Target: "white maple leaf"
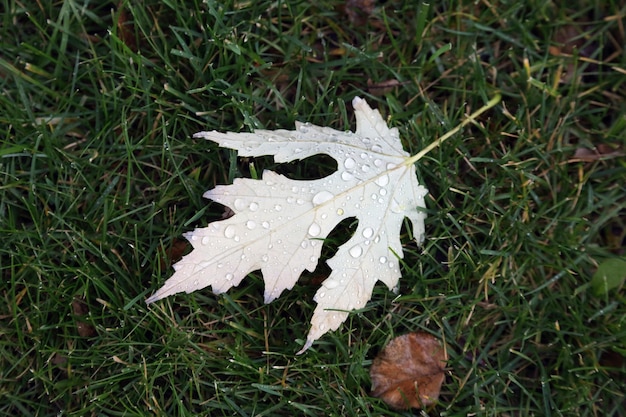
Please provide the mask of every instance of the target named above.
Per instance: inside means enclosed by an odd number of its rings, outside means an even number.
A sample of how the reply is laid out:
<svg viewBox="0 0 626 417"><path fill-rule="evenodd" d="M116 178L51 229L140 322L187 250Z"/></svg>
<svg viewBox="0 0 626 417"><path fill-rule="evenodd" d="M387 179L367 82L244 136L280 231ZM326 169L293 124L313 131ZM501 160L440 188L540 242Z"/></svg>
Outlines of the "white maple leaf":
<svg viewBox="0 0 626 417"><path fill-rule="evenodd" d="M236 149L239 155L251 157L273 155L277 162L288 162L319 154L327 154L337 161L338 170L328 177L309 181L293 180L271 171L264 171L260 180L236 178L232 185L218 186L203 195L208 198L231 208L235 215L185 234L195 250L174 265L175 272L158 291L145 301L150 303L179 292L190 292L211 286L214 293L218 294L238 285L247 274L260 268L265 284L265 303L271 302L285 290L293 287L304 270L314 271L320 257L323 241L337 224L345 218L356 217L359 223L354 234L327 263L333 271L313 297L317 304L305 345L298 354L302 353L326 332L336 330L352 310L362 308L371 297L375 283L380 280L392 290L400 279L399 258L403 256L399 234L405 216L412 224L413 234L419 244L424 238L424 198L428 191L417 182L414 162L434 145L412 157L403 150L397 129L388 127L377 110L372 110L365 101L357 97L353 101L357 125L356 133L344 132L305 123L296 123L296 130L258 130L253 133L239 133L199 132L193 137L211 140L226 148ZM455 133L464 123L449 133ZM474 117L489 106L469 117Z"/></svg>

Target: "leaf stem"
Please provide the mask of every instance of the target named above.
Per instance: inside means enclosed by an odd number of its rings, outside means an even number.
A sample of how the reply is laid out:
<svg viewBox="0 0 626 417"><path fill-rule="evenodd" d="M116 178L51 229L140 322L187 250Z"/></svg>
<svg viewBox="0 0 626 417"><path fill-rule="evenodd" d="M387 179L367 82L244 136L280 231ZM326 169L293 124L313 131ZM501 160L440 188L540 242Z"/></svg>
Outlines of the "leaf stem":
<svg viewBox="0 0 626 417"><path fill-rule="evenodd" d="M480 115L500 102L501 98L501 94L497 94L491 99L485 105L470 115L454 128L427 146L419 152L406 160L405 165L411 165L418 161L429 152L457 133L468 124L474 121Z"/></svg>

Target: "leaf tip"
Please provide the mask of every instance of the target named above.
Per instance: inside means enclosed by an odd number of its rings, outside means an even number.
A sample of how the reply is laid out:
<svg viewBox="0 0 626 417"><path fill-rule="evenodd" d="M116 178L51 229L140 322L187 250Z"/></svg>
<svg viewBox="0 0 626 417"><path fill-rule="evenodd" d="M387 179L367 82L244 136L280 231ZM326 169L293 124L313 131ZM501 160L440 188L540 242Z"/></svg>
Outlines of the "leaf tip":
<svg viewBox="0 0 626 417"><path fill-rule="evenodd" d="M312 345L315 339L309 338L308 337L302 349L297 352L296 355L300 355L306 352Z"/></svg>

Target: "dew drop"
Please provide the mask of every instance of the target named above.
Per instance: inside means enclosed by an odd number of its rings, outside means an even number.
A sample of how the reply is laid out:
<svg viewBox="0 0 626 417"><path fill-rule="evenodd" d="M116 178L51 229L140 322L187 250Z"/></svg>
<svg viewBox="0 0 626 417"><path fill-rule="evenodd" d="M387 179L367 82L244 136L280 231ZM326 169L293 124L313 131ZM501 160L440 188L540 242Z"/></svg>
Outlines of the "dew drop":
<svg viewBox="0 0 626 417"><path fill-rule="evenodd" d="M380 167L382 165L382 161L380 159L376 159L374 160L374 164L376 167Z"/></svg>
<svg viewBox="0 0 626 417"><path fill-rule="evenodd" d="M383 188L379 190L379 194L382 196L385 196L387 194L387 190L384 188Z"/></svg>
<svg viewBox="0 0 626 417"><path fill-rule="evenodd" d="M263 255L262 257L262 261L265 262L267 262L269 259L268 255Z"/></svg>
<svg viewBox="0 0 626 417"><path fill-rule="evenodd" d="M236 210L242 210L246 207L246 203L244 200L240 199L236 199L234 202L234 206Z"/></svg>
<svg viewBox="0 0 626 417"><path fill-rule="evenodd" d="M320 298L324 298L325 294L325 292L321 292L317 294L317 298L322 299Z"/></svg>
<svg viewBox="0 0 626 417"><path fill-rule="evenodd" d="M357 245L355 246L353 246L349 251L350 254L353 258L357 258L361 255L363 251L361 246Z"/></svg>
<svg viewBox="0 0 626 417"><path fill-rule="evenodd" d="M339 282L333 279L327 279L323 284L326 288L331 289L333 289L339 286Z"/></svg>
<svg viewBox="0 0 626 417"><path fill-rule="evenodd" d="M287 197L287 203L289 204L293 204L295 202L295 198L293 197Z"/></svg>
<svg viewBox="0 0 626 417"><path fill-rule="evenodd" d="M368 155L366 155L368 154L364 152L360 154L360 156L362 159L366 159Z"/></svg>
<svg viewBox="0 0 626 417"><path fill-rule="evenodd" d="M300 205L304 204L304 200L300 198L299 197L296 201L296 204Z"/></svg>
<svg viewBox="0 0 626 417"><path fill-rule="evenodd" d="M249 210L253 212L258 210L259 208L259 204L255 202L252 202L249 206Z"/></svg>
<svg viewBox="0 0 626 417"><path fill-rule="evenodd" d="M278 211L282 211L282 206L277 204L277 205L274 206L274 210Z"/></svg>
<svg viewBox="0 0 626 417"><path fill-rule="evenodd" d="M256 227L256 223L254 221L250 220L246 222L246 227L250 230L254 229Z"/></svg>
<svg viewBox="0 0 626 417"><path fill-rule="evenodd" d="M372 152L381 153L382 153L383 149L381 145L376 144L371 147Z"/></svg>
<svg viewBox="0 0 626 417"><path fill-rule="evenodd" d="M306 249L308 246L308 242L306 241L302 241L300 245L302 247L300 248Z"/></svg>
<svg viewBox="0 0 626 417"><path fill-rule="evenodd" d="M385 256L381 256L379 259L379 261L381 264L385 264L387 262L387 258Z"/></svg>
<svg viewBox="0 0 626 417"><path fill-rule="evenodd" d="M333 194L327 191L320 191L313 197L312 202L315 206L322 204L334 198Z"/></svg>
<svg viewBox="0 0 626 417"><path fill-rule="evenodd" d="M192 241L196 241L198 238L198 236L194 235L192 235L191 238Z"/></svg>
<svg viewBox="0 0 626 417"><path fill-rule="evenodd" d="M389 176L387 175L383 175L379 177L375 180L375 182L376 184L382 187L386 186L389 182Z"/></svg>
<svg viewBox="0 0 626 417"><path fill-rule="evenodd" d="M321 232L321 227L316 223L312 223L309 228L308 231L309 235L313 236L314 237L318 236Z"/></svg>
<svg viewBox="0 0 626 417"><path fill-rule="evenodd" d="M370 170L370 166L366 164L365 164L361 166L361 170L364 172L368 172Z"/></svg>
<svg viewBox="0 0 626 417"><path fill-rule="evenodd" d="M224 236L229 239L234 237L236 231L234 226L232 225L230 225L226 227L224 231Z"/></svg>
<svg viewBox="0 0 626 417"><path fill-rule="evenodd" d="M367 239L371 238L372 237L374 232L373 229L368 227L369 228L364 229L362 233L363 237L364 237Z"/></svg>
<svg viewBox="0 0 626 417"><path fill-rule="evenodd" d="M354 178L353 175L348 172L344 172L341 174L341 178L345 181L349 181L353 179Z"/></svg>
<svg viewBox="0 0 626 417"><path fill-rule="evenodd" d="M233 278L234 277L233 274L229 273L225 275L225 279L228 281L231 281Z"/></svg>
<svg viewBox="0 0 626 417"><path fill-rule="evenodd" d="M210 241L210 238L208 236L204 236L206 237L203 237L201 242L203 245L207 245Z"/></svg>
<svg viewBox="0 0 626 417"><path fill-rule="evenodd" d="M269 229L270 227L270 223L266 221L262 222L262 227L266 229Z"/></svg>
<svg viewBox="0 0 626 417"><path fill-rule="evenodd" d="M336 213L341 216L342 215L344 214L344 210L340 208L338 209L337 209Z"/></svg>
<svg viewBox="0 0 626 417"><path fill-rule="evenodd" d="M397 165L393 163L388 163L386 166L387 170L390 170L396 167Z"/></svg>
<svg viewBox="0 0 626 417"><path fill-rule="evenodd" d="M344 166L345 168L350 170L354 168L356 165L356 164L355 160L351 158L347 158L344 162Z"/></svg>
<svg viewBox="0 0 626 417"><path fill-rule="evenodd" d="M223 266L223 263L218 263L217 266L217 268L223 268L224 264Z"/></svg>

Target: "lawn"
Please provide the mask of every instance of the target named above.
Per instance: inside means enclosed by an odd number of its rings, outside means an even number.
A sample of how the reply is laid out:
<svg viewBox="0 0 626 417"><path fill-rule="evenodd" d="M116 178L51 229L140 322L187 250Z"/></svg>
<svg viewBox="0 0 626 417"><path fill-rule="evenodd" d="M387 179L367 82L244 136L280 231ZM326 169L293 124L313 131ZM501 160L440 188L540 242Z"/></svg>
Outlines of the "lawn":
<svg viewBox="0 0 626 417"><path fill-rule="evenodd" d="M0 20L0 395L0 415L15 416L209 415L214 416L626 416L626 303L623 268L612 268L600 278L596 270L626 257L626 8L621 1L378 1L171 1L121 2L4 0ZM224 207L201 197L205 190L272 169L296 179L321 178L336 168L324 155L278 166L271 157L247 158L191 135L202 130L292 129L296 120L354 131L353 96L365 97L401 135L405 150L414 154L448 132L499 93L503 100L416 163L419 181L428 188L425 243L418 248L408 225L403 228L402 278L396 294L380 282L366 307L351 313L344 325L319 339L304 355L294 355L304 343L315 304L312 297L329 270L324 261L272 304L264 305L262 275L256 271L229 292L216 296L209 289L173 296L146 306L145 300L173 274L172 264L190 249L182 234L225 216ZM395 411L370 394L369 366L392 337L414 331L428 332L444 341L449 358L438 404L426 410ZM325 242L323 259L329 259L356 228L356 218L342 222Z"/></svg>

